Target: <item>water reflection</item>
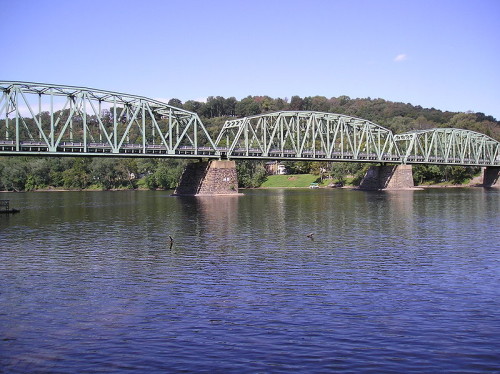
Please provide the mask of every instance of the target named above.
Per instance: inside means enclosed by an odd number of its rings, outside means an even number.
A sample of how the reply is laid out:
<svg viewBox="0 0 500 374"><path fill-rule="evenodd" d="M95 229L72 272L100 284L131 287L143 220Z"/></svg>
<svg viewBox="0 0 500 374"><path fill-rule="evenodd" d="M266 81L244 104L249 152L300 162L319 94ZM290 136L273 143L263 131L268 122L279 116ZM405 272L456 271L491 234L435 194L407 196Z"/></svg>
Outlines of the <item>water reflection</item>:
<svg viewBox="0 0 500 374"><path fill-rule="evenodd" d="M236 195L234 196L204 196L194 197L197 209L201 216L200 218L204 220L204 224L205 230L215 237L224 240L231 240L234 235L235 235L238 222L238 207L241 196Z"/></svg>

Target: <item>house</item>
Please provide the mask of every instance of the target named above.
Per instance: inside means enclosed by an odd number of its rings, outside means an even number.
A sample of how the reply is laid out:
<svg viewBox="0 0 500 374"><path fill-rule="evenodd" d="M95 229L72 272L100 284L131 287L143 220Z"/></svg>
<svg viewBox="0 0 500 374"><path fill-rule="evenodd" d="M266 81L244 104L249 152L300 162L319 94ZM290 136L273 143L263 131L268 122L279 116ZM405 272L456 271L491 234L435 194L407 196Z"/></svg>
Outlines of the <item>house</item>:
<svg viewBox="0 0 500 374"><path fill-rule="evenodd" d="M283 175L287 174L286 168L285 165L277 161L266 162L265 167L266 171L268 175Z"/></svg>

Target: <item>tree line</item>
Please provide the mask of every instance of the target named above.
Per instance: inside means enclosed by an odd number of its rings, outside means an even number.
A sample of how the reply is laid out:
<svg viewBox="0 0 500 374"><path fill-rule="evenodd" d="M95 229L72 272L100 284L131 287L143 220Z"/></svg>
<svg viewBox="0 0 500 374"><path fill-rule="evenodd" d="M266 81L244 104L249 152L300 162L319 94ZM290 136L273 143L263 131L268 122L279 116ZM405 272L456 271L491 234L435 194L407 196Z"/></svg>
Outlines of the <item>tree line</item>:
<svg viewBox="0 0 500 374"><path fill-rule="evenodd" d="M145 159L63 157L28 157L10 156L0 158L0 191L27 191L49 189L67 189L72 190L95 189L101 190L122 189L175 189L188 160L151 158ZM315 174L320 179L329 179L333 182L346 184L349 176L351 184L358 185L371 164L343 162L289 161L284 163L289 174ZM413 176L416 185L426 183L448 183L459 184L471 179L480 172L480 168L457 166L413 165ZM264 161L239 160L237 164L238 184L240 188L251 188L258 187L265 181L267 176Z"/></svg>
<svg viewBox="0 0 500 374"><path fill-rule="evenodd" d="M161 159L157 158L139 159L110 158L60 157L28 157L11 156L0 158L0 190L9 191L27 191L52 188L61 189L99 189L103 190L118 189L135 189L139 188L154 189L171 189L175 187L186 164L187 160Z"/></svg>
<svg viewBox="0 0 500 374"><path fill-rule="evenodd" d="M443 111L433 108L425 108L407 103L393 102L382 99L360 98L352 99L347 96L333 97L329 99L323 96L306 97L292 96L291 99L285 98L272 98L268 96L251 96L238 100L233 97L209 96L205 102L201 102L190 100L183 103L178 99L171 99L168 104L197 113L208 125L221 125L223 117L242 117L277 111L291 110L317 111L341 114L366 119L389 129L396 133L439 127L451 127L465 129L483 133L495 139L500 141L500 122L492 116L479 112L457 112Z"/></svg>

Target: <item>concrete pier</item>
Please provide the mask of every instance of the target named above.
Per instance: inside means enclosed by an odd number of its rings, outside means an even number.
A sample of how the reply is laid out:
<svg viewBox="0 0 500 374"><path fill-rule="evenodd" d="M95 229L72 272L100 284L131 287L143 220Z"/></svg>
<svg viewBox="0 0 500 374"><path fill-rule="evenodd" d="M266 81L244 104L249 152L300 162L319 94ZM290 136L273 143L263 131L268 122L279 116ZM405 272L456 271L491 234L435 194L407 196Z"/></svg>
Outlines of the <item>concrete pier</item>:
<svg viewBox="0 0 500 374"><path fill-rule="evenodd" d="M414 185L411 165L391 165L387 166L371 166L365 175L359 187L360 189L367 190L401 190L414 188Z"/></svg>
<svg viewBox="0 0 500 374"><path fill-rule="evenodd" d="M233 195L238 194L238 185L235 161L223 161L215 160L215 161L192 163L187 165L183 173L179 184L174 193L176 195L204 196L223 195Z"/></svg>
<svg viewBox="0 0 500 374"><path fill-rule="evenodd" d="M483 168L483 187L500 187L500 167L485 167L487 168Z"/></svg>

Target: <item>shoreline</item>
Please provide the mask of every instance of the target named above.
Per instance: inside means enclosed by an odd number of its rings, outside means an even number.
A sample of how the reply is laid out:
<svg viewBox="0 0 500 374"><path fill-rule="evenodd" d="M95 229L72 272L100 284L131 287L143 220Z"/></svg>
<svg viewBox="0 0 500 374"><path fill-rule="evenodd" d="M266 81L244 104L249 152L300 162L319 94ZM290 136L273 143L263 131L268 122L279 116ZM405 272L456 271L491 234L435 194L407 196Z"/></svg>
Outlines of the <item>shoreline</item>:
<svg viewBox="0 0 500 374"><path fill-rule="evenodd" d="M48 188L44 189L39 189L28 191L10 191L6 190L0 191L0 193L15 193L38 192L109 192L132 191L164 191L175 190L173 189L169 189L161 190L163 189L150 190L145 188L127 189L75 189L53 188ZM450 188L468 188L483 187L483 184L467 184L455 185L451 184L441 185L437 184L431 185L417 185L406 190L443 189ZM271 187L247 187L237 188L240 190L257 190L261 189L263 190L270 189L268 190L277 189L311 189L308 187L299 187L277 186ZM333 190L337 189L352 190L360 190L358 186L351 186L335 187L321 186L317 189L329 189Z"/></svg>

